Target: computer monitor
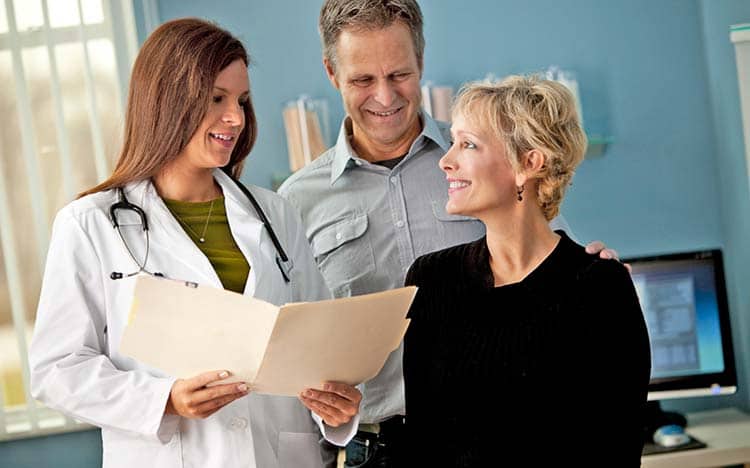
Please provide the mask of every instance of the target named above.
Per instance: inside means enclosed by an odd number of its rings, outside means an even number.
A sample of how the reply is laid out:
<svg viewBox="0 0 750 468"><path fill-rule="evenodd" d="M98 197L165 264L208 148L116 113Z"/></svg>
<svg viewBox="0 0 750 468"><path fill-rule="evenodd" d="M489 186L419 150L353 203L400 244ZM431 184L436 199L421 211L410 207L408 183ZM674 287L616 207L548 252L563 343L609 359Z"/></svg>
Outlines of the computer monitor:
<svg viewBox="0 0 750 468"><path fill-rule="evenodd" d="M646 320L651 344L652 366L648 397L652 402L650 410L652 420L650 424L656 426L665 423L685 424L684 418L674 413L667 414L660 411L658 401L663 399L730 394L736 392L737 381L721 250L708 250L623 259L632 266L632 277Z"/></svg>

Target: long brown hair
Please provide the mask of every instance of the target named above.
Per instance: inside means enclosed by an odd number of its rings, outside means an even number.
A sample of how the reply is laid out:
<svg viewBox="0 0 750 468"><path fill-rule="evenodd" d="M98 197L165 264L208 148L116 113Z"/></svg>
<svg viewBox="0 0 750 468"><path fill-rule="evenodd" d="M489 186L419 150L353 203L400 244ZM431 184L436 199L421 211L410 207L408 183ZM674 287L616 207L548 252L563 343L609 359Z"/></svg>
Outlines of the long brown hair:
<svg viewBox="0 0 750 468"><path fill-rule="evenodd" d="M145 41L134 63L131 78L125 120L124 142L114 171L108 179L96 186L79 194L80 197L93 193L123 186L130 182L143 180L152 177L182 152L204 118L217 75L238 58L248 65L249 57L242 43L230 33L205 20L186 18L169 21L158 27ZM257 135L257 122L251 99L244 107L246 126L239 136L229 161L222 169L231 176L239 178L244 160L253 146Z"/></svg>

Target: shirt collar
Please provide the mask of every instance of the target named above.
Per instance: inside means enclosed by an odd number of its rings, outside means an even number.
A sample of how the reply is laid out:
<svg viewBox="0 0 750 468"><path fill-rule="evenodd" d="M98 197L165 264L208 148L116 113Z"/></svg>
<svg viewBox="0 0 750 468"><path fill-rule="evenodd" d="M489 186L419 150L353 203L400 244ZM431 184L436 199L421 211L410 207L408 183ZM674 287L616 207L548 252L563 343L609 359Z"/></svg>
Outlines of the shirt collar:
<svg viewBox="0 0 750 468"><path fill-rule="evenodd" d="M436 120L433 119L429 114L422 112L421 116L424 123L423 130L419 137L427 138L433 141L446 153L450 148L449 128L449 124L441 124L445 126L442 130L441 127Z"/></svg>
<svg viewBox="0 0 750 468"><path fill-rule="evenodd" d="M342 123L337 141L334 147L334 153L331 174L331 184L333 184L343 173L347 167L349 167L359 159L354 152L349 141L349 136L351 133L351 118L347 116Z"/></svg>
<svg viewBox="0 0 750 468"><path fill-rule="evenodd" d="M331 172L331 184L334 184L347 168L357 165L362 165L365 161L356 155L351 146L350 141L350 136L352 132L351 118L347 116L342 123L338 137L334 149L334 153ZM446 130L442 130L436 121L430 116L424 112L420 112L420 117L423 124L422 130L411 146L406 158L409 158L416 148L421 148L425 144L424 140L428 139L436 143L443 151L447 152L450 146L447 137Z"/></svg>

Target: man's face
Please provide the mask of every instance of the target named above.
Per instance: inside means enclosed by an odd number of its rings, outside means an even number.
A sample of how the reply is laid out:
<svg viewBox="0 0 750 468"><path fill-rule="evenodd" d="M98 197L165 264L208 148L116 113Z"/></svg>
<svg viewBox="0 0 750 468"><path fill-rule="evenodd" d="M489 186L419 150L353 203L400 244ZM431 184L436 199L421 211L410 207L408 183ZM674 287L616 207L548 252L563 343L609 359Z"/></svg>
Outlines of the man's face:
<svg viewBox="0 0 750 468"><path fill-rule="evenodd" d="M340 34L337 44L337 61L335 70L329 60L324 60L329 79L341 93L345 110L351 118L353 126L353 145L361 157L374 161L397 157L407 152L412 143L420 133L421 127L418 115L421 96L420 82L421 71L408 27L399 21L383 29L375 30L346 29Z"/></svg>

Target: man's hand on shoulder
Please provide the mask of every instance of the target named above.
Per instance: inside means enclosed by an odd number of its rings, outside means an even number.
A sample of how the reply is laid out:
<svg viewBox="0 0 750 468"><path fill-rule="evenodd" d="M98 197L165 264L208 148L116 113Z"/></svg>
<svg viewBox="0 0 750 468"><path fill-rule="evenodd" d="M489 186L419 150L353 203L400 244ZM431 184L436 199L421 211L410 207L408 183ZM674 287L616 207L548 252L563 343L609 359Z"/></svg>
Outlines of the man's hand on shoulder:
<svg viewBox="0 0 750 468"><path fill-rule="evenodd" d="M611 259L619 261L619 256L616 250L605 247L607 246L601 241L594 241L589 243L586 247L586 252L593 255L598 254L600 258L605 259ZM626 263L622 265L624 265L630 273L632 271L631 266Z"/></svg>

